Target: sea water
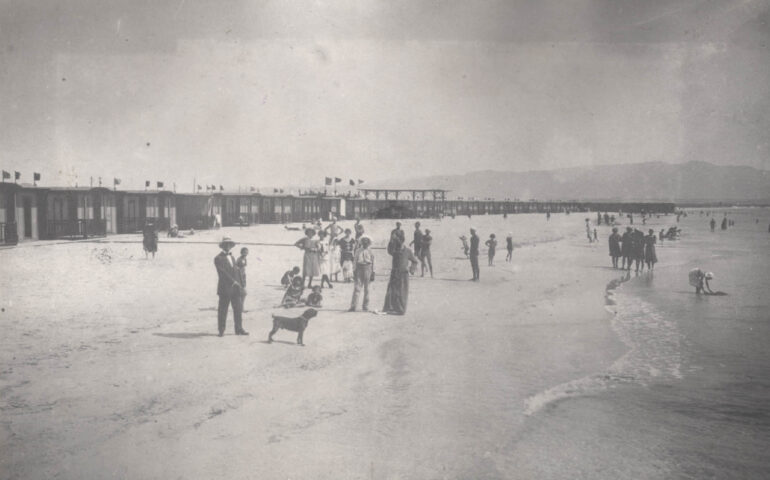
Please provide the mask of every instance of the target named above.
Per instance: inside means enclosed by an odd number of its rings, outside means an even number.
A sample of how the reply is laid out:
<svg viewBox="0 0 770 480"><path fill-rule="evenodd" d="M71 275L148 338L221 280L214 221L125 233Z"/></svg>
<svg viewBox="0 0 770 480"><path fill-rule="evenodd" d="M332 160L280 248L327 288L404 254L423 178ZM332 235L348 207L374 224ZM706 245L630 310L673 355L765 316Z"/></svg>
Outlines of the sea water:
<svg viewBox="0 0 770 480"><path fill-rule="evenodd" d="M658 257L664 259L652 272L619 276L609 287L608 308L613 313L612 328L629 349L605 371L559 385L530 398L526 409L531 418L528 431L513 456L525 472L544 478L770 478L770 351L770 210L757 208L709 210L710 216L693 209L679 221L683 232L681 240L659 244ZM723 296L697 295L688 283L687 272L697 267L714 273L711 288L727 294ZM719 227L725 212L736 224L724 232ZM713 214L717 220L716 232L711 232L708 224Z"/></svg>

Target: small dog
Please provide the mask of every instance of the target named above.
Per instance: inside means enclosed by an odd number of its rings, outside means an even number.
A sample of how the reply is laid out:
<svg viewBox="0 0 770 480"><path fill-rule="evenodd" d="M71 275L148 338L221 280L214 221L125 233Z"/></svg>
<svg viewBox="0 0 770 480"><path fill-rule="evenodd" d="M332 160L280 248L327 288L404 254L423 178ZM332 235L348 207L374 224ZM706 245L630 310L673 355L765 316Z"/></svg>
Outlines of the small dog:
<svg viewBox="0 0 770 480"><path fill-rule="evenodd" d="M272 344L272 337L280 329L284 329L298 333L297 342L299 345L304 346L303 339L303 334L308 325L310 319L317 316L317 310L310 308L305 310L301 316L297 317L287 317L272 315L273 321L273 327L268 336L268 342Z"/></svg>

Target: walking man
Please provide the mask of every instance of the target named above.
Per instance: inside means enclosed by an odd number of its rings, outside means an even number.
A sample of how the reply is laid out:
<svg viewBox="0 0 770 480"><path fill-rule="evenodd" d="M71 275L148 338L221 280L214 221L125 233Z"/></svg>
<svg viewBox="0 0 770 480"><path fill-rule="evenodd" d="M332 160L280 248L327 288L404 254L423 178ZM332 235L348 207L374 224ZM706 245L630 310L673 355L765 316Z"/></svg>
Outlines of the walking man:
<svg viewBox="0 0 770 480"><path fill-rule="evenodd" d="M360 245L355 254L354 289L351 304L349 311L353 312L357 309L358 298L362 289L363 289L362 311L368 311L369 297L369 283L374 280L374 256L369 247L371 244L371 240L366 234L359 239Z"/></svg>
<svg viewBox="0 0 770 480"><path fill-rule="evenodd" d="M478 261L479 251L479 237L477 236L475 228L470 228L471 237L470 240L470 249L469 256L471 264L473 275L472 281L480 281L480 274Z"/></svg>
<svg viewBox="0 0 770 480"><path fill-rule="evenodd" d="M249 335L242 327L242 291L243 287L241 283L239 270L237 269L233 255L229 252L236 244L230 237L224 236L219 245L222 251L215 257L214 262L218 275L218 280L217 293L219 297L218 310L218 331L221 338L224 334L227 315L230 304L232 304L235 330L235 335Z"/></svg>

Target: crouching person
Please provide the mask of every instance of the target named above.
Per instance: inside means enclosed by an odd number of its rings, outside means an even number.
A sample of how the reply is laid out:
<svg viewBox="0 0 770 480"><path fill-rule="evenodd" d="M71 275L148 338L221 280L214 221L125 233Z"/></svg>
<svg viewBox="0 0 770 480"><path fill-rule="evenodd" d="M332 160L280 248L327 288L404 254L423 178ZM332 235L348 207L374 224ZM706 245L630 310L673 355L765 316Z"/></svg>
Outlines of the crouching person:
<svg viewBox="0 0 770 480"><path fill-rule="evenodd" d="M368 312L369 296L369 283L374 280L374 256L370 249L371 240L368 236L364 235L360 238L360 246L355 253L354 282L354 290L350 310L352 312L356 310L358 302L358 298L363 288L363 294L362 309Z"/></svg>

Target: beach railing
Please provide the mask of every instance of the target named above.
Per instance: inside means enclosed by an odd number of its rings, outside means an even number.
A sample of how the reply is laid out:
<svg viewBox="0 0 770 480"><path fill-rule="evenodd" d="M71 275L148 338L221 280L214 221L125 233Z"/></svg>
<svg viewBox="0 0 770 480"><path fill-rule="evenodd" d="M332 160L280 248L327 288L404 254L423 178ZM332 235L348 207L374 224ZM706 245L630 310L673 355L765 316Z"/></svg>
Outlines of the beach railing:
<svg viewBox="0 0 770 480"><path fill-rule="evenodd" d="M46 237L51 239L60 238L84 238L96 236L106 236L106 221L99 219L78 219L76 220L49 220L46 224Z"/></svg>

